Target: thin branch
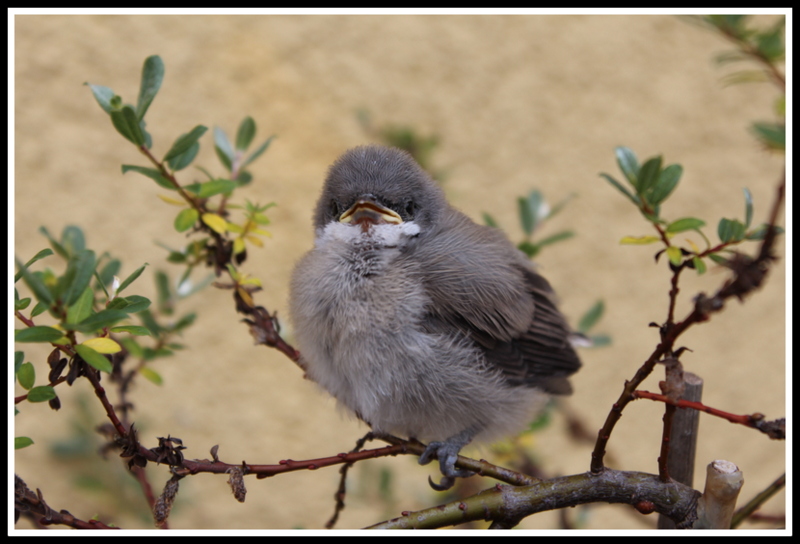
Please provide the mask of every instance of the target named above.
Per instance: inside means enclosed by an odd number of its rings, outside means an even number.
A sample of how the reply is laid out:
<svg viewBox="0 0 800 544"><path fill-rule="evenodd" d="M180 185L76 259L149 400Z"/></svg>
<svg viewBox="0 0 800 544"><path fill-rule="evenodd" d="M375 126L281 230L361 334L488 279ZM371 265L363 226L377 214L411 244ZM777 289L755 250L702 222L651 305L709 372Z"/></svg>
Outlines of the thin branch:
<svg viewBox="0 0 800 544"><path fill-rule="evenodd" d="M39 488L35 493L29 489L22 479L15 475L15 511L18 515L24 512L37 516L36 522L42 525L64 525L78 529L120 529L105 524L97 520L85 521L75 517L66 510L55 511L46 503Z"/></svg>
<svg viewBox="0 0 800 544"><path fill-rule="evenodd" d="M757 495L742 507L737 510L733 517L731 524L732 529L736 528L745 520L753 517L753 514L771 498L785 487L786 475L784 473L771 484L767 488Z"/></svg>
<svg viewBox="0 0 800 544"><path fill-rule="evenodd" d="M636 390L633 394L634 399L642 398L662 402L675 407L682 408L688 408L707 413L727 420L733 423L742 425L759 430L773 439L785 439L785 421L783 418L776 420L767 421L764 414L758 413L747 415L740 415L727 412L707 406L699 402L695 402L686 400L672 400L664 395L654 393L647 391Z"/></svg>

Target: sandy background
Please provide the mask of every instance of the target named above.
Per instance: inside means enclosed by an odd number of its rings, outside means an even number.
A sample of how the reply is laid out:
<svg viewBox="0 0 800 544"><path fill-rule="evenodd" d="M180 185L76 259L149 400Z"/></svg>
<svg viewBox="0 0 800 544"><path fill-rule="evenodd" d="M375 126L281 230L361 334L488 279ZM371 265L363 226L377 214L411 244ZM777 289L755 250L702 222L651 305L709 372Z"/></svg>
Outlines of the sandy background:
<svg viewBox="0 0 800 544"><path fill-rule="evenodd" d="M660 153L686 170L677 192L661 212L667 217L699 216L714 228L719 217L743 217L742 186L753 191L757 222L765 219L783 161L760 150L746 130L751 121L770 118L777 92L767 84L723 87L712 57L729 48L722 39L670 16L83 16L27 15L15 18L15 254L25 260L47 244L37 230L42 224L56 234L68 223L84 227L91 247L123 258L125 276L146 261L152 266L130 291L153 297L152 271L169 267L155 240L177 248L184 239L170 227L176 210L155 197L164 191L142 176L120 173L120 163L146 164L136 150L114 131L83 81L109 86L129 102L135 102L143 59L159 53L166 63L166 79L147 116L156 154L164 154L175 137L197 124L220 125L231 135L246 114L259 125L258 141L277 133L271 149L250 168L256 181L239 196L279 205L270 212L272 238L263 250L253 250L244 269L260 277L265 287L257 301L286 317L287 287L293 263L312 245L310 213L329 164L347 148L375 140L356 121L356 109L367 108L377 124L403 124L442 140L432 162L449 173L444 187L452 203L477 220L486 210L518 241L515 198L539 187L552 202L578 195L541 235L574 228L577 237L547 249L537 261L560 295L564 311L574 324L597 298L605 300L608 312L596 331L613 336L613 346L582 352L585 366L574 379L575 395L565 403L595 433L622 386L657 343L657 332L646 324L665 318L669 275L665 265L653 266L653 247L619 246L621 236L650 234L632 205L597 175L603 171L618 175L612 148L623 143L643 158ZM264 463L326 456L350 449L365 427L338 414L332 402L279 353L254 346L227 293L210 288L181 307L201 315L182 340L193 348L155 366L166 382L160 388L142 380L134 390L135 420L146 445L169 433L184 440L187 458L204 458L216 443L223 461ZM54 457L53 446L93 449L99 442L90 429L104 420L86 382L59 388L64 408L56 414L43 405L24 405L15 420L16 434L31 436L37 444L16 454L16 471L53 506L85 519L95 515L125 528L151 528L153 522L130 513L144 502L115 457ZM706 378L705 402L736 413L762 412L771 418L785 415L785 270L781 260L760 293L683 336L685 367ZM223 477L207 475L185 479L170 523L172 528L263 529L320 528L332 510L338 472L330 469L248 481L247 502L234 501ZM357 528L444 500L426 486L432 467L418 467L410 457L358 464L339 528ZM785 445L726 422L702 415L697 474L714 458L736 462L745 473L745 501L785 471ZM656 472L663 407L643 400L629 407L611 440L614 468ZM587 471L591 445L566 441L560 416L531 446L550 475ZM586 528L642 528L656 520L635 515L625 506L602 506L583 514ZM702 277L685 273L677 316L687 315L693 294L714 289L727 275L712 269ZM196 163L221 174L209 131ZM557 528L554 513L526 520L527 528ZM159 490L168 477L167 468L148 466L151 482ZM23 347L44 377L43 349ZM381 492L377 481L387 469L393 477L389 492ZM784 511L783 493L763 510L769 514ZM179 176L186 184L201 178L200 172L188 168ZM656 391L660 374L649 379L645 388ZM472 452L491 459L491 449Z"/></svg>

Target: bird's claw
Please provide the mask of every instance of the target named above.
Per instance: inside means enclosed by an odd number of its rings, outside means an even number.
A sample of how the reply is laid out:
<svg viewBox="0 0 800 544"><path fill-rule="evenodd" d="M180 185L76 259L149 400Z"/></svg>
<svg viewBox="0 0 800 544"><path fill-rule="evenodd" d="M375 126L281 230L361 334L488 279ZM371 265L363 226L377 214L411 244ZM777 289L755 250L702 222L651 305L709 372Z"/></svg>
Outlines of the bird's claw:
<svg viewBox="0 0 800 544"><path fill-rule="evenodd" d="M455 464L462 445L449 442L431 442L419 458L419 464L424 465L429 463L435 455L439 460L440 469L443 475L439 484L434 483L429 476L429 483L434 490L441 491L449 489L454 485L456 478L463 478L471 476L475 474L474 472L462 469L456 469Z"/></svg>

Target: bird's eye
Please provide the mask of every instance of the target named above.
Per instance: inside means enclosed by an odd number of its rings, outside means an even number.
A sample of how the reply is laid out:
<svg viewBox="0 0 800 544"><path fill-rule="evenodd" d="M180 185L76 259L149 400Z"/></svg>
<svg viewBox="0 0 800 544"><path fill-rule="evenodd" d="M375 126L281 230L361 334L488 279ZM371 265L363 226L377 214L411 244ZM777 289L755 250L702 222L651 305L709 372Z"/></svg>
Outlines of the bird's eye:
<svg viewBox="0 0 800 544"><path fill-rule="evenodd" d="M337 217L341 214L340 213L341 208L336 200L331 200L330 204L329 205L329 209L332 216Z"/></svg>
<svg viewBox="0 0 800 544"><path fill-rule="evenodd" d="M408 201L405 206L405 213L409 216L407 217L413 218L414 214L416 210L416 206L413 201Z"/></svg>

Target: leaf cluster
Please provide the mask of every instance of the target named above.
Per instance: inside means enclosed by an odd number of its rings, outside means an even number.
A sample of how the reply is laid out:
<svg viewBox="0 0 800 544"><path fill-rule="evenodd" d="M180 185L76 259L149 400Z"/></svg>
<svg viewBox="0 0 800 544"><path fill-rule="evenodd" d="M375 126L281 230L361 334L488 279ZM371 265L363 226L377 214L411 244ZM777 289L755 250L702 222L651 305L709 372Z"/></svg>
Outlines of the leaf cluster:
<svg viewBox="0 0 800 544"><path fill-rule="evenodd" d="M663 166L662 156L650 157L641 166L632 149L620 146L615 151L618 166L628 185L605 173L599 174L634 204L656 231L657 235L627 236L622 238L621 243L643 245L661 242L666 248L657 254L656 259L665 252L672 267L686 266L696 269L700 275L707 269L704 259L708 258L720 264L729 262L720 252L732 252L731 247L748 240L763 240L767 229L766 223L751 229L753 216L753 199L749 190L744 187L745 205L744 220L721 218L717 224L718 244L712 244L702 229L707 224L704 220L694 217L685 217L675 220L666 220L661 215L661 206L674 192L683 173L683 168L677 164ZM694 230L705 241L706 249L700 249L691 240L687 240L687 246L676 245L672 240L675 234Z"/></svg>
<svg viewBox="0 0 800 544"><path fill-rule="evenodd" d="M179 333L193 322L194 315L190 314L169 325L160 325L150 309L151 301L142 295L122 295L124 291L144 273L147 262L121 280L117 276L122 268L122 262L106 253L97 257L96 252L88 248L82 230L74 226L66 226L58 239L42 227L40 231L52 246L42 250L24 264L17 259L17 272L14 279L15 284L22 280L34 296L21 298L15 286L15 316L25 326L15 330L15 343L50 343L54 349L47 361L50 368L47 385L36 385L36 370L32 363L26 362L23 350L15 352L15 379L27 393L24 399L30 402L47 402L56 410L61 406L54 387L65 380L69 386L80 376L95 370L110 374L115 371L112 356L133 355L145 361L170 354L181 345L167 342L168 335ZM158 313L170 315L176 296L169 292L168 281L162 272L156 275L159 284ZM60 272L52 267L34 270L33 265L46 259L54 265L53 258L60 258L64 268ZM157 384L162 381L156 372L142 364L138 372ZM152 337L156 348L143 348L136 337ZM130 319L137 316L142 324L131 324ZM33 443L28 439L17 442L18 446Z"/></svg>
<svg viewBox="0 0 800 544"><path fill-rule="evenodd" d="M252 174L246 169L267 150L274 138L270 137L250 151L258 130L253 117L247 116L240 123L233 143L222 128L216 126L213 131L214 151L227 174L217 177L201 166L196 167L208 179L181 185L175 174L191 165L200 150L200 140L208 130L206 126L198 125L178 137L159 161L151 152L152 139L145 129L144 115L161 87L165 72L163 62L159 56L151 56L145 60L141 75L139 96L136 107L123 105L123 100L108 87L88 84L101 108L111 116L112 125L122 136L135 145L150 160L151 166L123 164L122 173L135 172L153 180L158 186L178 195L158 195L162 202L181 207L172 224L177 232L204 231L207 237L193 240L180 250L169 249L168 261L187 265L180 283L184 283L195 266L213 263L218 273L224 270L233 258L238 265L245 260L247 243L263 247L262 237L270 234L262 228L270 223L265 213L274 203L263 205L246 201L244 205L228 203L235 190L252 182ZM231 209L242 209L243 218L239 221L229 220Z"/></svg>
<svg viewBox="0 0 800 544"><path fill-rule="evenodd" d="M720 34L734 44L735 49L723 52L716 56L715 61L718 65L740 65L746 62L755 63L758 68L737 70L725 76L722 81L728 85L755 82L773 82L780 88L781 96L775 101L774 112L778 120L774 121L761 121L752 123L750 128L752 133L765 148L780 153L785 153L785 77L779 65L785 61L785 16L778 17L773 23L763 27L756 26L751 15L710 15L690 17L691 21L695 22Z"/></svg>

